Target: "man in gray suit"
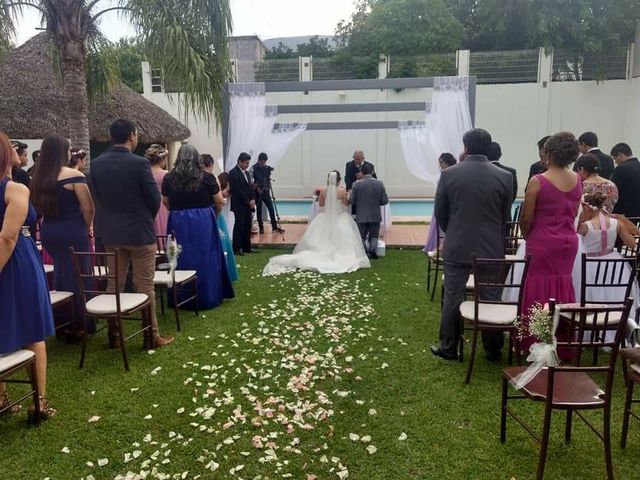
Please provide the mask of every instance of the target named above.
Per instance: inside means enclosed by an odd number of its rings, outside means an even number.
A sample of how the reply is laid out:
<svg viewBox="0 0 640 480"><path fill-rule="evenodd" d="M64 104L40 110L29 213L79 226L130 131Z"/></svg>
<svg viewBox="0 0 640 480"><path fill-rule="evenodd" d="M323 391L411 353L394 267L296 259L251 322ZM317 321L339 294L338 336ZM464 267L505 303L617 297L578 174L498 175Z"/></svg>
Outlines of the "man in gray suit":
<svg viewBox="0 0 640 480"><path fill-rule="evenodd" d="M438 185L435 202L435 214L438 224L446 234L442 255L444 262L444 297L440 328L440 345L431 347L432 353L447 360L454 360L458 358L457 348L461 333L459 308L464 296L465 285L471 272L473 255L486 258L503 258L505 253L505 240L507 223L510 219L513 189L513 179L510 173L490 163L487 157L492 143L491 135L483 129L475 129L465 133L463 140L465 150L462 156L463 162L443 171ZM501 332L483 332L483 344L487 358L492 361L500 359L504 338ZM483 298L499 300L500 292L484 292Z"/></svg>
<svg viewBox="0 0 640 480"><path fill-rule="evenodd" d="M370 258L377 259L377 248L381 222L382 219L380 210L380 206L388 204L388 197L383 182L373 177L373 166L366 163L362 165L361 170L363 177L354 183L352 187L350 200L356 212L356 220L367 254ZM367 251L367 238L369 246Z"/></svg>

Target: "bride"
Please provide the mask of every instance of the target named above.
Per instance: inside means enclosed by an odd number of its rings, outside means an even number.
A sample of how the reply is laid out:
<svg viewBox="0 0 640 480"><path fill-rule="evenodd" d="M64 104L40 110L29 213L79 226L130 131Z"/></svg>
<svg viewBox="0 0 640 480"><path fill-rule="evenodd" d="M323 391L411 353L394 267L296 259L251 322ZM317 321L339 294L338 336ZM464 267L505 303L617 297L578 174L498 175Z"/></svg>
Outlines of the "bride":
<svg viewBox="0 0 640 480"><path fill-rule="evenodd" d="M356 224L347 209L349 203L346 190L338 186L340 182L340 174L336 170L329 173L326 190L320 193L319 203L325 210L315 217L296 246L292 254L276 256L271 258L263 271L264 276L281 274L298 270L305 270L323 273L343 273L352 272L362 268L370 268L370 262L365 253L361 238Z"/></svg>

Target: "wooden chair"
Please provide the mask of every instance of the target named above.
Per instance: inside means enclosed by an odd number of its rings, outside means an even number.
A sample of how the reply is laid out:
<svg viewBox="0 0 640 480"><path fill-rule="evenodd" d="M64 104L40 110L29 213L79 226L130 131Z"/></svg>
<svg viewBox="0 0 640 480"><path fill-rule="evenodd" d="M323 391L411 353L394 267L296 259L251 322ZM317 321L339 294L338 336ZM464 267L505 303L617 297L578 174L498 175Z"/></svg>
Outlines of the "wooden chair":
<svg viewBox="0 0 640 480"><path fill-rule="evenodd" d="M437 242L436 249L433 251L427 252L427 291L431 294L430 298L433 302L440 272L443 267L443 262L440 249L441 243L440 235L438 233L437 238Z"/></svg>
<svg viewBox="0 0 640 480"><path fill-rule="evenodd" d="M58 291L53 290L49 292L52 309L54 312L64 307L68 308L69 314L68 320L66 322L58 323L55 327L56 330L60 330L72 324L75 317L74 298L74 292Z"/></svg>
<svg viewBox="0 0 640 480"><path fill-rule="evenodd" d="M471 377L477 348L478 334L483 331L492 332L509 333L509 362L511 363L515 343L514 338L517 333L516 321L521 315L520 307L529 264L530 258L516 260L476 258L474 255L473 261L474 297L473 301L466 301L461 304L460 311L463 324L462 332L469 330L473 331L470 357L464 384L469 384ZM517 290L517 299L507 300L502 297L506 288ZM464 338L461 334L460 345L460 358L462 358ZM519 364L519 347L516 351Z"/></svg>
<svg viewBox="0 0 640 480"><path fill-rule="evenodd" d="M9 354L0 355L0 382L31 385L31 389L21 397L5 405L0 407L0 415L4 412L19 404L24 400L31 396L33 400L35 410L33 418L36 424L40 424L40 408L38 382L37 372L35 366L35 353L30 350L19 350ZM29 380L8 379L21 369L26 369L30 378Z"/></svg>
<svg viewBox="0 0 640 480"><path fill-rule="evenodd" d="M161 311L164 316L165 311L164 302L164 293L172 294L177 330L181 332L181 327L178 308L192 301L194 302L196 317L199 313L198 303L197 272L193 270L178 270L174 271L171 277L169 272L166 255L166 246L169 235L161 235L157 237L156 271L154 277L154 284L157 290L160 301ZM192 294L178 303L178 292L188 292ZM174 286L169 288L170 283Z"/></svg>
<svg viewBox="0 0 640 480"><path fill-rule="evenodd" d="M625 450L627 443L627 439L629 427L629 422L631 417L640 420L640 416L636 413L632 411L633 404L640 404L640 399L633 399L635 385L640 385L640 347L629 348L621 349L620 354L623 360L623 367L626 390L621 439L621 448Z"/></svg>
<svg viewBox="0 0 640 480"><path fill-rule="evenodd" d="M569 340L557 342L558 348L563 348L575 354L573 365L563 365L545 368L523 387L520 395L508 395L508 384L528 367L508 367L503 370L500 434L500 441L504 443L506 439L506 423L508 415L521 425L541 446L538 463L536 479L543 480L548 447L553 410L562 410L566 411L565 428L565 442L569 443L571 439L573 413L584 422L603 441L607 476L608 480L614 479L611 449L610 426L611 402L617 356L624 331L624 326L633 301L629 299L621 306L556 307L555 301L550 300L550 312L552 316L556 308L561 308L560 322L565 322L570 331ZM537 436L531 427L509 407L508 401L525 399L544 403L544 415L542 437ZM601 348L608 346L611 350L607 364L600 366L581 366L581 357L584 350ZM603 410L603 430L599 431L595 426L590 423L582 412L589 410ZM601 330L615 332L615 338L607 341L607 335L584 335L596 326ZM604 389L592 379L592 374L604 374ZM610 322L612 317L623 321Z"/></svg>
<svg viewBox="0 0 640 480"><path fill-rule="evenodd" d="M85 318L104 319L114 323L119 335L121 352L125 369L129 372L129 365L125 342L142 333L151 332L150 320L151 316L151 302L146 294L136 293L109 293L121 291L118 275L118 249L113 253L77 252L71 248L76 274L80 287L85 313ZM140 318L131 318L130 316L139 312L143 314L143 328L138 330L126 337L124 335L123 320L131 320L140 321ZM88 339L87 329L85 325L85 331L82 341L82 348L79 368L83 368ZM85 274L80 268L82 258L89 258L89 264L95 266ZM97 287L105 282L109 283L109 287L107 292Z"/></svg>
<svg viewBox="0 0 640 480"><path fill-rule="evenodd" d="M507 223L507 234L505 238L505 255L514 255L517 253L519 245L521 244L524 239L521 232L520 228L519 221L511 221Z"/></svg>

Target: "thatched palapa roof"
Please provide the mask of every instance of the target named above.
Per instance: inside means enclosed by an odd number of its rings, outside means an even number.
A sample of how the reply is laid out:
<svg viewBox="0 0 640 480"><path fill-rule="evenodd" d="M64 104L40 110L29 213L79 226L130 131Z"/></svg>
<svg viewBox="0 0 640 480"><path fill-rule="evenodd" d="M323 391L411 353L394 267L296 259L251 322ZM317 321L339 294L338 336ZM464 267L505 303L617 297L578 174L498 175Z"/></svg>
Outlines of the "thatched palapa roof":
<svg viewBox="0 0 640 480"><path fill-rule="evenodd" d="M41 33L7 54L0 68L0 130L12 138L31 139L40 139L51 133L57 133L69 136L66 105L60 75L56 73L52 59L52 45L49 41L46 33ZM89 116L90 138L92 142L109 142L109 127L112 121L118 118L127 118L137 125L141 143L165 143L183 140L191 135L188 128L168 113L125 85L121 85L112 89L106 97L98 99L90 108Z"/></svg>

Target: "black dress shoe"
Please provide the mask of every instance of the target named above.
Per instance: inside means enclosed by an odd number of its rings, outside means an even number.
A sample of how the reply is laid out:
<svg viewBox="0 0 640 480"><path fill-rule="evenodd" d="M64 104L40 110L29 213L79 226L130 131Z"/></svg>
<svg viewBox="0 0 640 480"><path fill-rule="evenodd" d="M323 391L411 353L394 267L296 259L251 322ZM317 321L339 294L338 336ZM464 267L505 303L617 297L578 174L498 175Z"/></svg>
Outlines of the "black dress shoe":
<svg viewBox="0 0 640 480"><path fill-rule="evenodd" d="M374 259L378 259L378 256L376 251L371 251L370 254L370 258Z"/></svg>
<svg viewBox="0 0 640 480"><path fill-rule="evenodd" d="M453 361L458 359L458 355L449 353L442 350L439 347L435 346L431 346L431 353L434 355L449 361Z"/></svg>

